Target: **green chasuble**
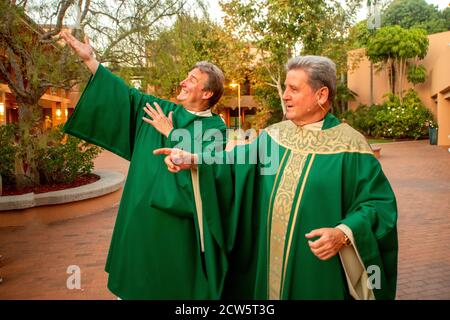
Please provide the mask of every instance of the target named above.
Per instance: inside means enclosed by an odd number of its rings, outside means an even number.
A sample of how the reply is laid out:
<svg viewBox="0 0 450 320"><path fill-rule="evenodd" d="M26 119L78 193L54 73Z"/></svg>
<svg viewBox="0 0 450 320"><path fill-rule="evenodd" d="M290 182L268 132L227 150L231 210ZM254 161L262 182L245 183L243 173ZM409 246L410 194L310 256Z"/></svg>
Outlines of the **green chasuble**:
<svg viewBox="0 0 450 320"><path fill-rule="evenodd" d="M220 297L224 279L216 276L216 263L226 263L224 256L217 245L208 251L202 251L191 177L189 173L185 172L175 175L168 172L161 156L153 156L152 151L157 148L178 146L180 141L186 150L202 152L193 148L195 142L201 142L200 146L211 146L224 148L225 142L223 135L227 128L218 114L208 117L199 117L187 111L180 105L145 94L133 88L129 88L122 80L100 65L95 75L91 78L74 111L64 128L65 132L102 147L130 161L129 169L113 233L105 269L109 273L108 286L111 292L123 299L216 299ZM173 110L173 129L168 139L141 119L146 115L143 108L148 101L153 107L153 102L157 102L166 115ZM205 135L214 129L221 134L222 139ZM202 225L203 230L209 226Z"/></svg>
<svg viewBox="0 0 450 320"><path fill-rule="evenodd" d="M327 114L321 131L314 131L299 127L290 121L281 122L265 129L253 143L235 148L230 152L214 159L223 162L211 164L213 158L204 156L205 162L198 165L198 179L205 221L221 221L213 236L223 242L229 261L223 297L243 299L348 299L352 297L359 299L395 299L398 245L396 228L397 212L395 196L378 162L364 137L348 125L340 122L333 115ZM355 266L350 266L340 258L341 253L326 261L318 259L311 251L305 234L315 229L342 226L353 241L353 256L361 269L359 275Z"/></svg>

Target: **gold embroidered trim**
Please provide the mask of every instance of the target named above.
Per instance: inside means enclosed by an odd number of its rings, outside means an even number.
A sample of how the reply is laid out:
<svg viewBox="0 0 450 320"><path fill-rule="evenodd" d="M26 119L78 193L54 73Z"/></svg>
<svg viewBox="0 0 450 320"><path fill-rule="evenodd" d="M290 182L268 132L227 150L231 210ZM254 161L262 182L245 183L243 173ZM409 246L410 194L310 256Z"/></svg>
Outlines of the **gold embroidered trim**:
<svg viewBox="0 0 450 320"><path fill-rule="evenodd" d="M279 298L280 294L282 270L282 264L284 256L284 249L286 241L287 228L294 200L295 194L299 181L302 172L307 158L307 154L299 153L291 153L286 162L275 197L272 211L270 239L269 278L269 299L274 300Z"/></svg>
<svg viewBox="0 0 450 320"><path fill-rule="evenodd" d="M288 153L289 153L288 150L285 150L276 175L273 186L270 199L268 212L267 217L267 252L267 285L268 283L267 292L267 297L269 297L269 277L270 267L269 269L270 263L270 234L271 236L270 229L270 221L272 214L271 214L273 207L273 202L272 202L275 192L278 180L279 175L282 170L285 159Z"/></svg>
<svg viewBox="0 0 450 320"><path fill-rule="evenodd" d="M297 221L298 210L301 202L304 190L309 174L313 162L315 157L315 153L311 157L311 158L306 171L303 179L301 188L299 192L293 218L291 224L290 234L289 237L286 253L284 259L284 263L283 276L280 293L280 300L282 297L284 288L284 284L286 276L286 272L288 263L292 240L295 228Z"/></svg>
<svg viewBox="0 0 450 320"><path fill-rule="evenodd" d="M342 123L332 128L319 131L309 130L296 125L292 121L288 120L273 125L265 129L269 136L277 143L282 146L295 152L323 154L332 154L344 152L353 152L373 154L373 152L363 135L348 125L349 124Z"/></svg>

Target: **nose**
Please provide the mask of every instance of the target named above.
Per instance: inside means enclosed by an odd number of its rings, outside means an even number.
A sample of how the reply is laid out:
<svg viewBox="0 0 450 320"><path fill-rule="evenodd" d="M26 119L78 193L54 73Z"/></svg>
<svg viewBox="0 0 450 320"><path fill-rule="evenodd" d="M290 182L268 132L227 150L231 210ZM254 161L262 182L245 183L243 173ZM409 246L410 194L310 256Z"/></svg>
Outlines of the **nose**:
<svg viewBox="0 0 450 320"><path fill-rule="evenodd" d="M185 79L180 82L180 86L183 87L185 86L186 79Z"/></svg>
<svg viewBox="0 0 450 320"><path fill-rule="evenodd" d="M285 90L283 94L282 99L285 100L285 101L290 99L290 96L287 90Z"/></svg>

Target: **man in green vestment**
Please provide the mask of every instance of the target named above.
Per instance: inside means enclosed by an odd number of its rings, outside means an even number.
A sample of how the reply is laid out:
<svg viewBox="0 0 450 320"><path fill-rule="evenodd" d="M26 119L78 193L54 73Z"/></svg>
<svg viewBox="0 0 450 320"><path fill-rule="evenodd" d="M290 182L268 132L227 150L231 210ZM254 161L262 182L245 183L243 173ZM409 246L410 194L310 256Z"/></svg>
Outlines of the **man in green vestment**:
<svg viewBox="0 0 450 320"><path fill-rule="evenodd" d="M328 58L316 56L303 56L291 59L287 64L287 73L283 98L286 106L286 120L266 128L251 144L236 147L230 152L212 156L207 154L193 155L187 152L168 148L153 151L154 153L167 155L164 161L171 172L186 172L180 170L189 169L196 177L205 221L221 221L212 234L227 256L229 264L228 270L218 269L226 274L223 298L269 299L394 299L396 290L398 244L396 227L397 211L395 196L386 177L365 138L358 132L329 113L336 91L336 65Z"/></svg>
<svg viewBox="0 0 450 320"><path fill-rule="evenodd" d="M91 71L92 75L73 113L64 127L65 132L102 147L130 161L130 165L113 233L105 269L109 273L108 288L121 299L219 299L225 279L217 277L210 261L218 261L218 257L210 255L202 244L196 219L197 209L194 203L194 192L190 174L174 175L166 171L163 163L152 155L151 150L163 147L172 147L182 138L186 150L194 151L195 142L200 142L200 147L211 146L224 149L226 127L220 116L211 113L210 108L217 103L223 92L224 77L222 71L214 65L206 62L197 63L185 80L180 83L181 91L177 98L181 105L146 94L127 86L124 81L110 72L95 59L88 38L83 44L67 32L61 35ZM208 131L213 129L220 135L204 137Z"/></svg>

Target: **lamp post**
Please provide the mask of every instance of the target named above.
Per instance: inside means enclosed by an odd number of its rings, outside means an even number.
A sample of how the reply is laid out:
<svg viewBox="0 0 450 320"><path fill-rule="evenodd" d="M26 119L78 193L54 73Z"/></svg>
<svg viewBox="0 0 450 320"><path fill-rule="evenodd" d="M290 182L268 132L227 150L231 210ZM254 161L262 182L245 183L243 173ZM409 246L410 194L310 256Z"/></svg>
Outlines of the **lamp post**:
<svg viewBox="0 0 450 320"><path fill-rule="evenodd" d="M237 87L238 89L238 116L239 124L238 128L240 133L241 125L241 111L240 94L240 84L236 83L234 83L234 81L230 84L230 87L234 88Z"/></svg>

